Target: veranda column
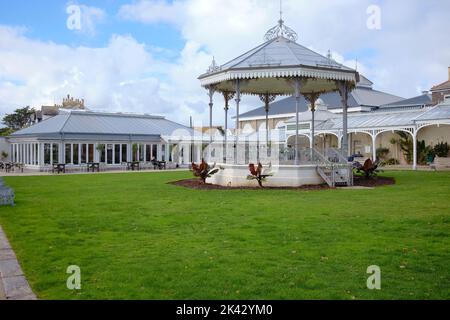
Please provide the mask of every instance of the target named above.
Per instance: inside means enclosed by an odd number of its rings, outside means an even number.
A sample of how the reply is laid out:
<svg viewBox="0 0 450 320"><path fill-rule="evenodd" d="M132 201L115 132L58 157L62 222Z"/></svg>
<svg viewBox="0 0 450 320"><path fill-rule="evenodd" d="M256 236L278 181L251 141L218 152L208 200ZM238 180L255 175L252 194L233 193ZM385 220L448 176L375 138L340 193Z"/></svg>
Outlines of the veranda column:
<svg viewBox="0 0 450 320"><path fill-rule="evenodd" d="M413 133L413 170L417 170L417 130L414 130Z"/></svg>
<svg viewBox="0 0 450 320"><path fill-rule="evenodd" d="M372 133L372 150L373 156L372 154L373 161L374 163L377 159L376 150L376 137L377 139L376 133L374 130Z"/></svg>
<svg viewBox="0 0 450 320"><path fill-rule="evenodd" d="M342 101L343 113L343 137L342 148L342 152L345 157L348 157L348 113L347 115L348 107L348 92L349 90L347 84L344 82L340 82L339 85L339 90L341 97Z"/></svg>
<svg viewBox="0 0 450 320"><path fill-rule="evenodd" d="M236 97L235 102L236 100L236 126L235 139L234 158L234 163L236 164L238 163L237 154L238 156L238 152L239 136L240 132L239 125L240 127L239 120L239 108L241 95L240 86L240 81L241 80L237 79L235 85L235 89Z"/></svg>
<svg viewBox="0 0 450 320"><path fill-rule="evenodd" d="M165 161L168 162L169 162L170 156L170 144L166 143L165 146L164 150L165 154ZM200 160L202 159L198 160L196 161L198 162L202 161Z"/></svg>
<svg viewBox="0 0 450 320"><path fill-rule="evenodd" d="M298 165L299 163L299 114L299 110L301 94L300 91L301 87L301 83L299 78L296 78L294 82L295 95L296 107L296 125L295 146L295 164Z"/></svg>
<svg viewBox="0 0 450 320"><path fill-rule="evenodd" d="M161 144L157 144L157 159L158 161L162 161L162 146Z"/></svg>

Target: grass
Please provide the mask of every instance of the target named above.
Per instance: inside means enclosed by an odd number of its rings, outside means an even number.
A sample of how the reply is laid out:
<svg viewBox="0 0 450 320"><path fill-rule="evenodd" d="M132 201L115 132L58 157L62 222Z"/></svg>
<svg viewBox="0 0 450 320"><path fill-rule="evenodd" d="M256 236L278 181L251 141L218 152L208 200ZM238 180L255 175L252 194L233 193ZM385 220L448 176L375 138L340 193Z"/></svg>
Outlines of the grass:
<svg viewBox="0 0 450 320"><path fill-rule="evenodd" d="M398 180L397 185L368 190L284 191L270 190L192 190L172 185L166 182L191 177L188 172L26 177L7 177L4 181L16 190L16 207L0 207L0 222L8 236L35 293L42 299L450 299L449 263L450 259L450 173L418 172L388 172ZM82 291L71 291L66 288L66 267L74 264L80 266L82 274ZM366 268L371 265L381 266L382 290L368 291Z"/></svg>

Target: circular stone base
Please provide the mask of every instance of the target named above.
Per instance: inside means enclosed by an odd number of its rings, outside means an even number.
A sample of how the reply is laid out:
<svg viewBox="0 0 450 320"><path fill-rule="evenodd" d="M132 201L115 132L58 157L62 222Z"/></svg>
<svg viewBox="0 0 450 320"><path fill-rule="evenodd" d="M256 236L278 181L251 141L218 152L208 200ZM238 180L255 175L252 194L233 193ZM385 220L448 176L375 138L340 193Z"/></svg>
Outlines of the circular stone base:
<svg viewBox="0 0 450 320"><path fill-rule="evenodd" d="M273 175L267 178L263 185L267 187L298 187L306 185L316 185L326 183L317 172L317 165L278 165L271 168ZM226 187L254 187L258 185L256 180L247 180L247 176L250 174L248 165L218 164L217 167L224 168L210 178L205 182Z"/></svg>

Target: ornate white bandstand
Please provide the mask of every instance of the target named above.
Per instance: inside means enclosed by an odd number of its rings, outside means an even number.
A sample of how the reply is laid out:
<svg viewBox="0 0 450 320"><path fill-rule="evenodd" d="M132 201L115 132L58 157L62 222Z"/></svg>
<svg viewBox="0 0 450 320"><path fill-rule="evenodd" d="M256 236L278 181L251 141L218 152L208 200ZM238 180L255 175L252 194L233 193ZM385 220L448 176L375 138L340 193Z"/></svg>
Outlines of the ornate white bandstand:
<svg viewBox="0 0 450 320"><path fill-rule="evenodd" d="M359 80L359 73L334 61L331 56L325 57L297 43L298 36L294 31L285 25L281 15L278 24L266 33L264 43L221 66L214 61L206 73L199 77L202 86L208 90L209 97L210 125L212 130L213 97L216 92L223 95L225 102L225 118L226 120L230 100L234 97L236 104L236 128L234 136L234 156L230 162L225 156L222 166L223 170L209 181L217 184L238 186L252 184L246 178L248 171L247 164L240 163L238 155L238 147L243 136L239 123L239 108L242 95L258 95L265 106L266 116L266 130L265 141L266 147L270 147L268 124L269 105L278 96L294 95L296 103L296 130L294 152L292 163L277 163L275 170L276 174L268 180L267 185L280 186L297 186L307 184L315 184L330 180L330 184L334 184L334 175L339 173L329 168L332 164L328 162L326 155L321 155L312 149L308 151L309 157L302 157L304 150L299 150L299 127L298 120L300 99L302 94L309 102L314 124L314 117L316 101L324 93L338 91L342 97L343 113L342 145L339 157L341 164L348 166L343 155L347 155L348 145L347 110L348 95ZM347 171L346 185L352 184L349 171ZM313 124L311 128L311 137L315 137ZM225 142L225 155L230 145ZM225 121L225 132L229 129ZM314 146L314 140L310 145Z"/></svg>

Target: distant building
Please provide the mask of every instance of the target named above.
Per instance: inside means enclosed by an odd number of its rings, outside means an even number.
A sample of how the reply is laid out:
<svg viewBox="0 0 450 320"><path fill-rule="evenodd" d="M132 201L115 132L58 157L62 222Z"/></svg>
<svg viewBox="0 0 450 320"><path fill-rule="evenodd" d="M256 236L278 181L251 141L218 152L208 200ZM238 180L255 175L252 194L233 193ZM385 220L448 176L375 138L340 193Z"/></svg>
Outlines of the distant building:
<svg viewBox="0 0 450 320"><path fill-rule="evenodd" d="M360 81L354 90L349 94L348 107L349 154L361 154L365 157L375 159L378 149L388 149L387 158L396 160L403 164L407 162L399 145L391 143L399 138L397 132L401 131L418 140L424 140L427 145L433 146L440 142L450 142L450 73L448 81L432 88L431 93L425 92L418 96L406 99L385 92L373 90L373 83L362 75ZM319 100L316 104L315 123L315 148L320 151L330 148L340 148L342 137L342 107L341 96L336 92L321 95ZM268 114L268 130L279 136L288 148L294 145L295 139L295 100L293 96L271 103ZM239 122L240 129L246 134L266 131L266 112L264 107L260 107L240 115ZM311 128L312 120L309 104L305 99L301 97L299 123L299 139L301 148L307 148L311 146Z"/></svg>
<svg viewBox="0 0 450 320"><path fill-rule="evenodd" d="M55 116L59 114L60 109L71 110L87 110L84 99L76 99L71 97L68 93L67 98L63 98L63 101L61 105L47 106L42 106L40 110L36 111L35 116L32 123L37 123L49 118Z"/></svg>
<svg viewBox="0 0 450 320"><path fill-rule="evenodd" d="M431 89L432 97L432 101L434 105L435 105L444 101L445 96L450 94L450 67L448 67L448 79L447 81L435 86Z"/></svg>
<svg viewBox="0 0 450 320"><path fill-rule="evenodd" d="M12 162L24 164L26 168L40 170L55 164L64 164L69 167L85 167L89 163L99 163L108 168L122 168L126 163L138 162L151 167L152 160L164 161L174 165L188 165L191 161L200 162L202 149L202 136L194 142L194 131L190 128L158 116L116 113L108 113L77 110L58 109L57 114L31 126L13 133L7 139L8 147L4 146L0 140L0 147L9 151L9 158Z"/></svg>

